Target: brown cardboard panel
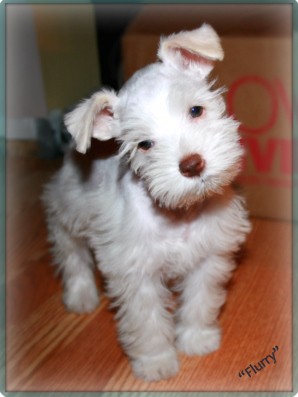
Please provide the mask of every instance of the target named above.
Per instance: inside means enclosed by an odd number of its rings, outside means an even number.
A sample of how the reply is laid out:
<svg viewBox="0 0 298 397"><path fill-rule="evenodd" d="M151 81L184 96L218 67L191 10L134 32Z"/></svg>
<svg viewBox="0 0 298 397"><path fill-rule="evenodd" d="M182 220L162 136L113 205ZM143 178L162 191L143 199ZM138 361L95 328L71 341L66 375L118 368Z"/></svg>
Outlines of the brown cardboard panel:
<svg viewBox="0 0 298 397"><path fill-rule="evenodd" d="M245 187L250 214L277 219L291 219L292 214L292 64L291 7L280 5L207 5L166 6L150 5L145 8L128 29L122 40L125 78L129 78L135 71L148 64L156 61L156 56L160 34L178 32L182 29L192 29L198 27L205 21L211 24L219 32L226 59L217 63L210 78L218 78L217 86L224 86L228 89L225 95L227 106L227 111L241 122L241 130L246 151L242 174L238 181Z"/></svg>
<svg viewBox="0 0 298 397"><path fill-rule="evenodd" d="M292 41L286 37L242 37L223 37L222 42L226 55L225 60L216 66L215 72L219 77L219 82L228 88L226 99L229 113L234 115L242 122L241 129L246 150L245 162L242 176L239 180L246 187L248 195L248 205L252 215L262 216L277 219L291 219L292 213L292 163L291 159L292 139Z"/></svg>
<svg viewBox="0 0 298 397"><path fill-rule="evenodd" d="M155 62L157 59L157 51L159 40L159 36L151 34L126 34L122 39L122 51L123 57L124 77L126 81L139 69L144 67L148 64Z"/></svg>
<svg viewBox="0 0 298 397"><path fill-rule="evenodd" d="M263 186L260 179L258 179L259 184L246 184L244 188L244 195L246 199L247 207L251 215L263 218L269 218L273 220L291 220L292 216L292 191L290 187L277 186L269 186L265 182Z"/></svg>
<svg viewBox="0 0 298 397"><path fill-rule="evenodd" d="M209 23L217 30L220 36L225 35L238 35L286 36L290 36L292 32L292 4L157 4L146 5L138 16L131 24L127 31L127 34L167 34L184 30L188 30L197 28L203 23Z"/></svg>

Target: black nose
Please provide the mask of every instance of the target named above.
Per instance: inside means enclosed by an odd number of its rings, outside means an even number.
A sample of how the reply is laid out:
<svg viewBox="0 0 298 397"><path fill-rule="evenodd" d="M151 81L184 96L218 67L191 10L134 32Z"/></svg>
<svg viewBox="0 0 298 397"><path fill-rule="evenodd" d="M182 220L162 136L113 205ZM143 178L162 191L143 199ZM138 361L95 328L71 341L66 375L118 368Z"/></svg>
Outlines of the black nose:
<svg viewBox="0 0 298 397"><path fill-rule="evenodd" d="M181 161L179 165L179 169L182 175L186 177L192 177L199 176L203 170L205 166L205 160L198 154L194 154L185 158Z"/></svg>

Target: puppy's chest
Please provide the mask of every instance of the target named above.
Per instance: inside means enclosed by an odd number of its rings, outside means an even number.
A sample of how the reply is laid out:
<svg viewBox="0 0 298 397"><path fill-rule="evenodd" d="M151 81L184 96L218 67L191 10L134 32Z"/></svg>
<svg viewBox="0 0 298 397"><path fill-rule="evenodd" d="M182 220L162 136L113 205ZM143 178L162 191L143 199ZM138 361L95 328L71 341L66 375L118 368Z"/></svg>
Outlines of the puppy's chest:
<svg viewBox="0 0 298 397"><path fill-rule="evenodd" d="M165 254L164 258L163 269L169 277L174 277L185 272L203 259L205 255L205 251L202 244L203 242L199 230L192 225L185 225L185 226L177 229L175 233L169 233L168 238L164 240L165 244Z"/></svg>
<svg viewBox="0 0 298 397"><path fill-rule="evenodd" d="M198 207L193 210L186 213L159 211L148 211L146 215L146 219L142 219L141 228L142 228L141 239L144 245L143 248L152 259L151 264L154 264L169 277L174 277L179 276L193 267L199 265L208 255L224 254L234 250L235 242L237 238L239 225L233 223L235 222L230 213L230 208L220 202L214 205ZM146 249L147 246L151 247L150 254Z"/></svg>
<svg viewBox="0 0 298 397"><path fill-rule="evenodd" d="M175 277L183 273L196 264L206 256L207 246L204 246L204 236L201 232L200 227L201 220L197 218L191 221L181 218L176 220L171 218L154 216L147 225L144 225L146 238L146 244L150 244L153 248L151 255L156 265L170 277Z"/></svg>

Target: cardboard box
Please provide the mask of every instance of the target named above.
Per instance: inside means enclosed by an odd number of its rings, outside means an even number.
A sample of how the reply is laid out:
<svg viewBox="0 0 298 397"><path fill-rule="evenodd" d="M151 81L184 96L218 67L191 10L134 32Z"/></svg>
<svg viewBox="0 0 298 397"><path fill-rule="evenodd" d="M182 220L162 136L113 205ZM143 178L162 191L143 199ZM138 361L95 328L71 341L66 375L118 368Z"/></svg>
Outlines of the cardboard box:
<svg viewBox="0 0 298 397"><path fill-rule="evenodd" d="M215 66L211 77L218 77L218 86L227 86L226 100L228 113L233 115L242 123L241 129L246 150L242 174L239 181L244 188L250 213L255 216L285 220L290 220L292 216L292 48L292 5L288 4L249 5L195 4L186 5L147 5L128 28L122 40L124 76L126 80L137 70L155 61L160 34L166 35L176 32L198 28L205 22L211 24L220 35L226 58Z"/></svg>

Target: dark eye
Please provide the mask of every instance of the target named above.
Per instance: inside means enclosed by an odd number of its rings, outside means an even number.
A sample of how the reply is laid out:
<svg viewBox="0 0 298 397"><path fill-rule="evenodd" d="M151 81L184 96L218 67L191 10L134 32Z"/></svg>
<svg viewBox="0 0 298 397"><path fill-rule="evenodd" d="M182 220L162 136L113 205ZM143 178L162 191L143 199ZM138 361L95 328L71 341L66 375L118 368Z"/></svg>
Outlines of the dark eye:
<svg viewBox="0 0 298 397"><path fill-rule="evenodd" d="M153 142L149 140L144 140L146 141L143 141L138 144L138 148L140 148L147 151L148 150L153 146Z"/></svg>
<svg viewBox="0 0 298 397"><path fill-rule="evenodd" d="M195 106L190 109L189 113L192 118L200 117L202 115L204 108L201 106Z"/></svg>

